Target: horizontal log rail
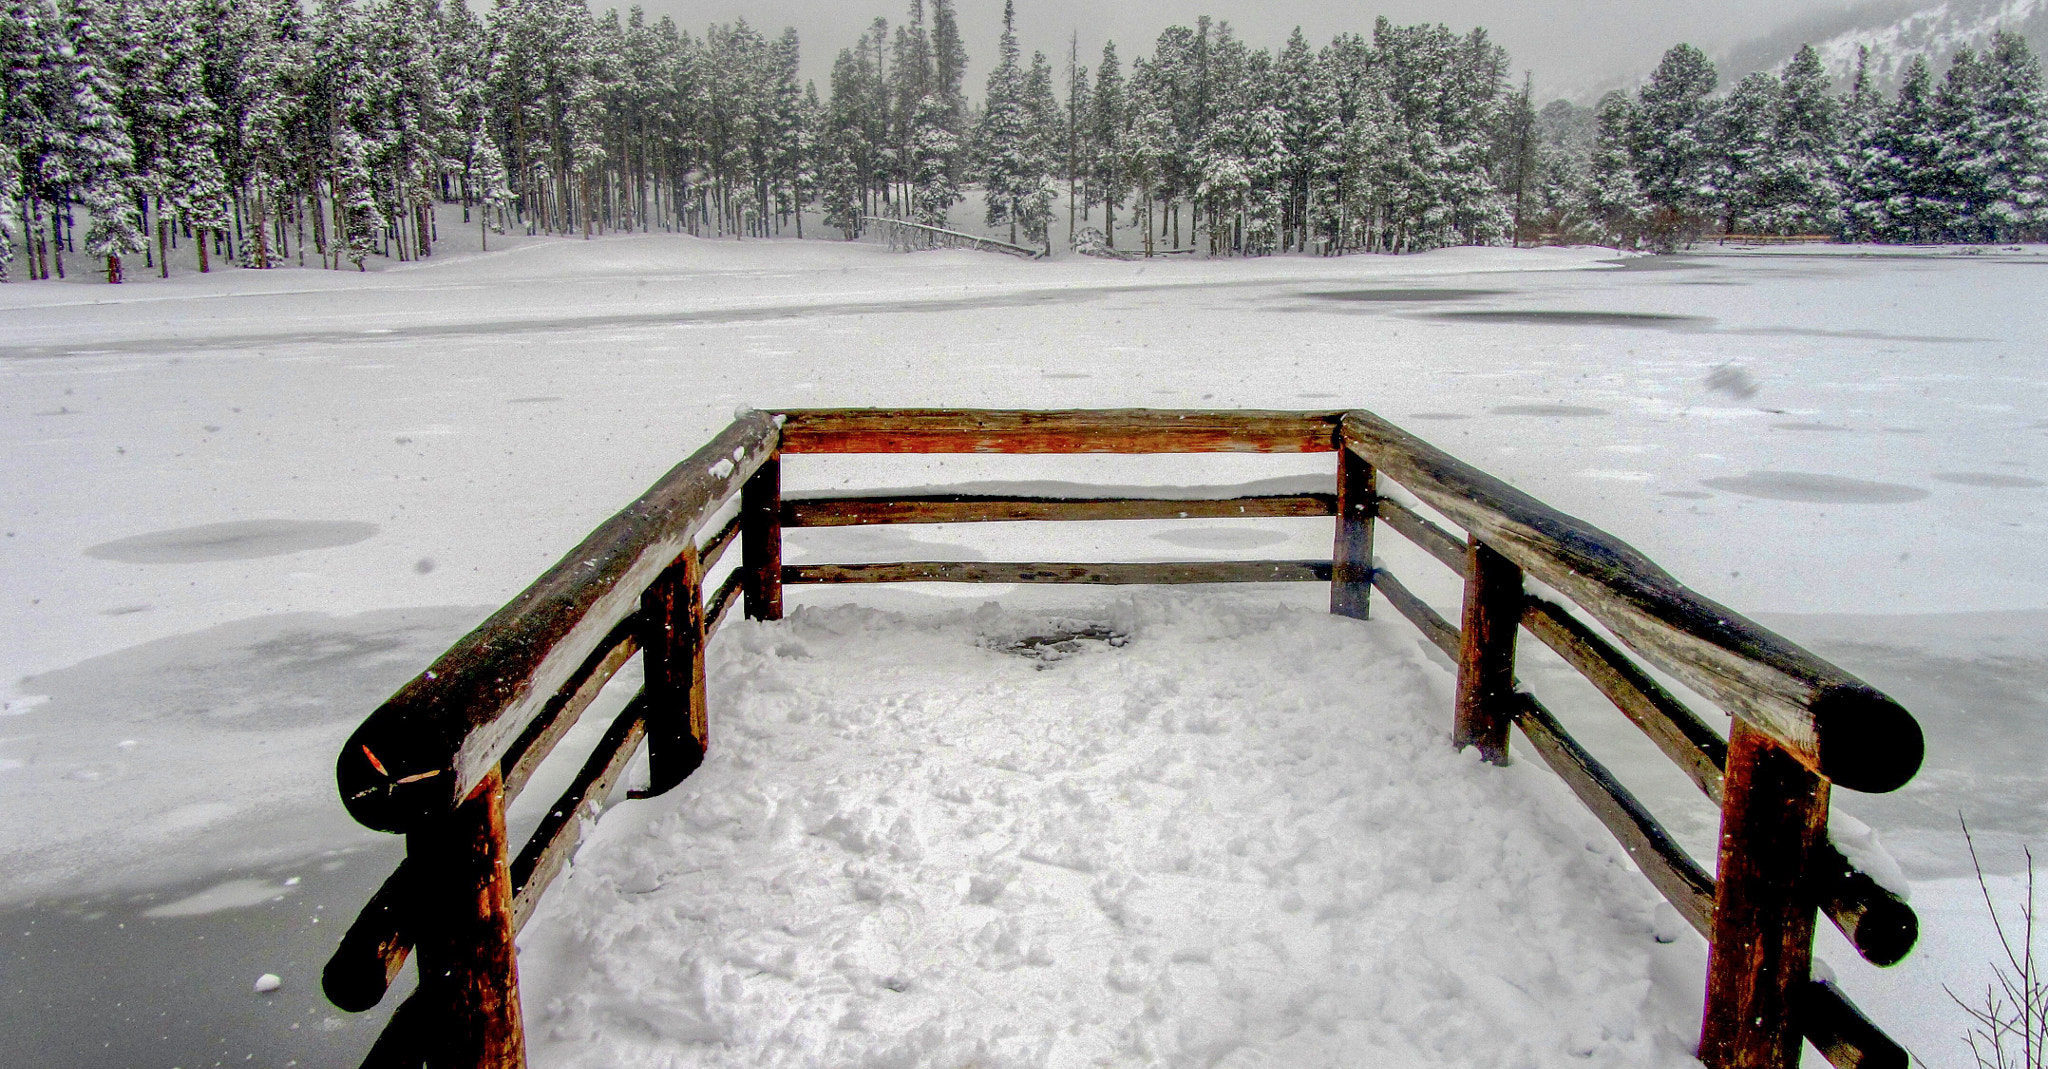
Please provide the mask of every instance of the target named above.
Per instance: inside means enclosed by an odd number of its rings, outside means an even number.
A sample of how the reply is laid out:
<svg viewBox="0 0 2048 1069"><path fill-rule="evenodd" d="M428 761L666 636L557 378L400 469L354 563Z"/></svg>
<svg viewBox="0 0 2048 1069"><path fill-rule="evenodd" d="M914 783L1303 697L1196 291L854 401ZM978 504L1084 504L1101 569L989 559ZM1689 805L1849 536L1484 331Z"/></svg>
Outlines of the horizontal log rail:
<svg viewBox="0 0 2048 1069"><path fill-rule="evenodd" d="M784 585L917 582L1032 584L1330 583L1332 612L1365 618L1374 589L1459 669L1457 736L1504 764L1510 726L1619 842L1648 880L1710 943L1708 1006L1700 1054L1712 1069L1791 1066L1802 1034L1839 1066L1904 1066L1905 1053L1828 982L1807 978L1812 917L1826 914L1866 959L1884 966L1903 958L1918 936L1917 916L1825 838L1828 786L1893 790L1917 771L1924 746L1917 722L1894 702L1826 661L1687 589L1630 546L1471 467L1367 412L858 410L747 413L612 519L370 716L337 759L337 782L351 815L369 827L409 833L409 854L344 935L322 979L335 1005L358 1011L379 1002L420 942L422 987L398 1010L368 1064L524 1065L511 935L526 924L637 752L650 752L658 794L697 767L708 741L702 650L736 606L756 620L779 619ZM782 529L870 524L1337 517L1331 560L1044 562L934 561L783 565ZM1172 490L1044 484L789 497L781 493L781 455L808 453L1289 453L1342 451L1334 494L1288 482ZM1724 812L1717 880L1514 678L1515 634L1524 629L1581 674ZM516 856L504 849L503 809L634 655L646 660L648 685L620 711ZM1373 520L1384 522L1467 582L1461 628L1373 560ZM1736 747L1650 675L1636 657L1737 716ZM1523 587L1525 574L1556 591L1602 627ZM707 575L737 545L745 558L713 589ZM1423 506L1465 530L1463 538L1423 515ZM1385 495L1397 483L1421 505Z"/></svg>
<svg viewBox="0 0 2048 1069"><path fill-rule="evenodd" d="M588 762L548 812L512 864L515 929L523 929L536 902L580 841L580 823L566 818L585 809L594 818L645 734L644 694L629 702L594 748ZM419 892L411 869L404 861L380 887L344 935L323 971L322 990L337 1007L353 1012L363 1012L379 1004L415 946L405 904ZM640 649L632 632L638 618L628 617L565 689L564 702L534 724L506 759L506 801L510 801L527 783L543 757L565 736L614 675ZM736 577L719 590L706 612L706 633L716 632L736 597Z"/></svg>
<svg viewBox="0 0 2048 1069"><path fill-rule="evenodd" d="M1849 674L1727 608L1698 596L1627 544L1461 462L1371 413L1353 412L1343 419L1343 439L1386 474L1535 578L1570 597L1643 658L1764 731L1817 774L1850 789L1884 793L1905 784L1919 768L1925 743L1915 718L1889 698Z"/></svg>
<svg viewBox="0 0 2048 1069"><path fill-rule="evenodd" d="M1331 565L1323 561L1247 561L1068 563L1011 563L972 561L927 561L834 565L784 566L782 574L784 584L932 582L957 583L1037 584L1162 585L1216 583L1328 582Z"/></svg>
<svg viewBox="0 0 2048 1069"><path fill-rule="evenodd" d="M778 421L765 413L748 413L669 473L637 501L605 523L525 591L464 638L370 716L349 739L336 765L343 802L357 822L380 831L408 832L430 818L450 811L481 782L602 640L638 607L640 594L685 550L700 528L777 449Z"/></svg>
<svg viewBox="0 0 2048 1069"><path fill-rule="evenodd" d="M1532 696L1518 691L1515 724L1542 759L1616 839L1660 894L1701 934L1711 938L1716 881L1685 852L1641 803ZM1830 1062L1845 1069L1906 1067L1905 1052L1830 983L1811 981L1798 1010L1800 1026ZM1840 869L1830 874L1832 885L1824 895L1824 907L1862 955L1884 966L1900 960L1911 944L1861 921L1857 909L1892 919L1892 902L1911 920L1911 910L1835 854ZM1373 582L1395 608L1447 656L1456 659L1460 651L1459 629L1383 569L1376 569Z"/></svg>
<svg viewBox="0 0 2048 1069"><path fill-rule="evenodd" d="M919 495L784 499L781 522L787 528L814 528L875 524L927 524L993 522L1328 517L1335 513L1335 494L1311 493L1197 499L1108 497L1090 498L981 495Z"/></svg>
<svg viewBox="0 0 2048 1069"><path fill-rule="evenodd" d="M783 413L782 448L785 453L873 453L1120 454L1225 452L1268 453L1334 452L1342 413L1230 411L1110 410L1026 411L922 409L901 410L843 409L839 410L794 410Z"/></svg>

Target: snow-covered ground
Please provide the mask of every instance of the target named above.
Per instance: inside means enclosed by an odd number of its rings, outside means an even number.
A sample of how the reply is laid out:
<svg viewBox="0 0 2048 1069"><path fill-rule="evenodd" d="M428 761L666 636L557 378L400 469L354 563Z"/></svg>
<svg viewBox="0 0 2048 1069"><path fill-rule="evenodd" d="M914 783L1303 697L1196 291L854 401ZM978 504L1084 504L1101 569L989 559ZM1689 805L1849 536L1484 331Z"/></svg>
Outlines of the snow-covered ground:
<svg viewBox="0 0 2048 1069"><path fill-rule="evenodd" d="M1617 261L1605 250L1456 250L1410 258L1031 263L973 253L900 254L836 242L719 242L653 235L519 241L365 275L292 270L0 287L0 599L7 627L0 645L0 903L10 941L0 1014L55 1064L95 1064L88 1049L143 1063L342 1061L372 1030L321 1007L316 970L334 933L388 866L393 844L352 827L333 798L330 761L349 728L384 695L727 420L736 406L903 405L1370 408L1636 545L1707 595L1757 615L1900 697L1930 729L1928 770L1895 796L1838 796L1899 855L1929 932L1914 959L1888 972L1856 968L1830 931L1822 947L1853 994L1932 1066L1965 1065L1960 1017L1939 987L1980 988L1986 940L1955 818L1965 812L2006 892L2023 844L2048 829L2047 568L2039 562L2048 426L2044 250L1780 250ZM1095 741L1130 741L1118 762L1182 744L1198 764L1211 738L1115 718L1137 676L1214 622L1294 675L1350 670L1404 694L1437 688L1393 619L1359 627L1316 617L1302 591L1231 592L1163 601L1029 591L1064 612L1137 614L1158 637L1045 670L963 648L1038 718L1068 711L1062 691L1103 672ZM1095 928L1054 926L1042 911L1102 900L1114 869L1032 883L1042 863L988 902L966 892L939 975L1002 974L988 998L1051 1020L1069 995L1106 1014L1143 1001L1111 983L1173 979L1183 945ZM796 533L791 559L1288 557L1327 554L1327 523L1193 522ZM1638 1029L1545 1031L1634 1064L1671 1056L1695 969L1662 969L1642 926L1647 890L1553 850L1547 887L1584 890L1571 915L1604 910L1613 938L1600 947L1516 945L1586 985L1585 1020L1639 1005ZM790 461L793 487L916 485L992 478L1211 484L1329 471L1330 458L948 458ZM1527 651L1522 674L1704 858L1713 813L1557 662ZM1009 590L804 593L798 604L860 603L910 614L799 617L780 630L823 656L862 636L899 653L970 633L937 623ZM830 720L738 733L788 694L739 689L741 677L808 689L813 669L777 653L781 631L744 625L720 642L733 744L701 781L738 774L744 743L832 730ZM1188 915L1236 948L1277 944L1328 990L1416 982L1420 974L1346 975L1334 942L1312 955L1250 894L1231 917L1189 909L1187 885L1159 880L1152 916ZM665 827L750 861L773 843L688 819L708 785L614 816L606 842ZM1042 777L1050 821L1115 810L1117 765ZM1243 780L1265 839L1214 862L1284 871L1290 826ZM966 850L984 799L931 810L924 867ZM1599 830L1562 802L1487 833L1602 843ZM1486 784L1445 757L1428 782L1475 799L1543 788L1533 763ZM1456 604L1449 577L1385 537L1387 561L1442 607ZM874 885L926 906L942 886L884 850ZM1420 727L1388 725L1347 753L1368 778ZM849 929L856 974L888 979L887 932ZM1290 744L1275 707L1231 705L1272 755ZM548 950L531 965L536 990L575 975L575 954ZM613 1010L534 1007L566 1039ZM1205 973L1262 988L1260 965L1214 951ZM1229 1054L1201 1029L1158 1033L1175 1050ZM848 769L847 800L881 787L887 763ZM849 708L902 719L879 678ZM606 877L594 862L553 895L575 902ZM869 927L921 918L884 894ZM556 946L572 929L544 918L528 942ZM834 966L822 958L791 965L794 986ZM1388 659L1344 670L1343 643ZM1633 968L1649 995L1600 987ZM1333 845L1329 873L1357 860L1355 841ZM276 994L250 992L265 971L284 977ZM1131 819L1165 802L1136 791ZM1190 1007L1224 989L1180 987ZM1411 1056L1459 1065L1454 1047ZM1337 715L1303 698L1304 718Z"/></svg>

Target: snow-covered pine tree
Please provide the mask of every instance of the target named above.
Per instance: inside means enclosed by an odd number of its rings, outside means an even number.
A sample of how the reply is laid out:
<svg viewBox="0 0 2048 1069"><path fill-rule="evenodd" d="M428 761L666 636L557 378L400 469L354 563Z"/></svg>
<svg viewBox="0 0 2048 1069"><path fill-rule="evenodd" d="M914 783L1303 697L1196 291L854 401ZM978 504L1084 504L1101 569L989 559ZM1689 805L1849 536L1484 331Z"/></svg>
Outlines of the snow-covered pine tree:
<svg viewBox="0 0 2048 1069"><path fill-rule="evenodd" d="M1334 176L1333 156L1341 133L1329 73L1297 25L1275 63L1273 88L1279 113L1284 215L1281 248L1309 249Z"/></svg>
<svg viewBox="0 0 2048 1069"><path fill-rule="evenodd" d="M1023 111L1027 129L1026 169L1017 188L1016 219L1028 241L1051 253L1050 233L1054 215L1053 207L1057 194L1054 179L1058 172L1065 142L1064 116L1055 95L1053 68L1043 52L1034 52L1033 61L1024 78Z"/></svg>
<svg viewBox="0 0 2048 1069"><path fill-rule="evenodd" d="M1091 170L1090 187L1103 205L1104 213L1103 229L1108 247L1114 250L1117 212L1128 192L1130 180L1125 169L1126 89L1114 41L1105 42L1097 73L1088 121Z"/></svg>
<svg viewBox="0 0 2048 1069"><path fill-rule="evenodd" d="M1593 183L1591 161L1595 128L1593 111L1562 99L1551 101L1537 115L1538 163L1527 216L1533 229L1563 243L1591 243L1603 236L1594 226L1587 196Z"/></svg>
<svg viewBox="0 0 2048 1069"><path fill-rule="evenodd" d="M1880 187L1878 158L1883 149L1876 143L1888 108L1872 85L1869 46L1858 46L1858 57L1849 89L1840 100L1841 124L1832 171L1840 197L1829 215L1842 239L1852 241L1875 240L1882 220L1884 193Z"/></svg>
<svg viewBox="0 0 2048 1069"><path fill-rule="evenodd" d="M1987 193L1984 222L1994 241L2039 240L2048 230L2048 97L2044 97L2041 64L2023 36L2001 30L1991 38L1982 100Z"/></svg>
<svg viewBox="0 0 2048 1069"><path fill-rule="evenodd" d="M85 241L87 254L105 259L107 281L115 285L123 281L122 256L144 250L137 205L138 197L132 143L115 103L118 94L110 75L111 55L107 31L120 31L113 6L94 0L70 0L66 14L67 35L73 47L69 60L68 138L74 157L68 198L91 213Z"/></svg>
<svg viewBox="0 0 2048 1069"><path fill-rule="evenodd" d="M1541 152L1537 128L1537 114L1533 104L1533 75L1525 73L1524 85L1520 91L1509 97L1504 107L1500 109L1495 135L1495 182L1508 205L1511 216L1510 234L1517 245L1525 236L1525 225L1531 215L1535 189L1539 179Z"/></svg>
<svg viewBox="0 0 2048 1069"><path fill-rule="evenodd" d="M1803 45L1780 76L1777 119L1770 156L1769 195L1758 224L1769 232L1787 234L1821 232L1829 223L1842 195L1835 162L1840 155L1842 131L1838 105L1829 92L1829 77L1816 49Z"/></svg>
<svg viewBox="0 0 2048 1069"><path fill-rule="evenodd" d="M1025 76L1014 28L1014 0L1006 0L1002 33L998 42L997 63L988 76L982 112L975 139L976 173L980 177L986 196L985 224L992 227L1008 224L1013 244L1020 238L1019 228L1026 224L1026 201L1038 190L1036 153L1027 109Z"/></svg>
<svg viewBox="0 0 2048 1069"><path fill-rule="evenodd" d="M859 236L869 182L871 143L863 137L866 77L859 54L852 49L842 49L835 60L820 147L819 186L826 225L841 229L848 241Z"/></svg>
<svg viewBox="0 0 2048 1069"><path fill-rule="evenodd" d="M1779 80L1763 71L1746 76L1714 111L1705 125L1703 183L1709 197L1718 203L1722 233L1744 233L1759 227L1776 206L1774 179L1781 171L1779 132L1781 103Z"/></svg>
<svg viewBox="0 0 2048 1069"><path fill-rule="evenodd" d="M1898 242L1936 242L1948 238L1954 215L1940 161L1944 138L1935 104L1932 73L1924 57L1916 56L1905 69L1897 98L1882 117L1866 151L1863 171L1858 184L1874 206L1871 231L1878 240Z"/></svg>
<svg viewBox="0 0 2048 1069"><path fill-rule="evenodd" d="M1991 240L1984 218L1989 205L1990 137L1983 106L1988 72L1975 50L1965 47L1956 52L1934 98L1934 121L1939 134L1939 146L1935 156L1934 183L1948 207L1941 240L1976 242Z"/></svg>
<svg viewBox="0 0 2048 1069"><path fill-rule="evenodd" d="M1712 63L1696 47L1684 43L1670 48L1638 95L1629 145L1636 180L1658 216L1654 223L1660 245L1669 246L1698 231L1698 215L1710 204L1707 180L1709 127L1713 110L1711 97L1718 78Z"/></svg>
<svg viewBox="0 0 2048 1069"><path fill-rule="evenodd" d="M1066 72L1067 97L1062 124L1063 141L1061 157L1067 188L1068 244L1074 244L1078 220L1086 218L1089 199L1086 183L1092 171L1092 141L1089 137L1093 90L1090 81L1089 69L1079 61L1078 31L1071 36Z"/></svg>
<svg viewBox="0 0 2048 1069"><path fill-rule="evenodd" d="M1605 232L1608 239L1620 247L1635 248L1644 237L1653 208L1636 177L1633 146L1638 120L1634 103L1624 94L1616 90L1603 96L1596 109L1594 137L1589 162L1591 183L1587 195L1587 213Z"/></svg>

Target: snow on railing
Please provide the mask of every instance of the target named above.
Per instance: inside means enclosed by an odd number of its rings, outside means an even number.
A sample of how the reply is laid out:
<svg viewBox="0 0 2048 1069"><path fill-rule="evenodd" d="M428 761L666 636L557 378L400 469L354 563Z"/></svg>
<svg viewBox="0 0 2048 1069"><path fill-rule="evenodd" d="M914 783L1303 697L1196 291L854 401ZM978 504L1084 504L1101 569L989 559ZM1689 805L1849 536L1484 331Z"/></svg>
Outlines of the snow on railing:
<svg viewBox="0 0 2048 1069"><path fill-rule="evenodd" d="M1891 965L1918 939L1916 914L1828 838L1829 785L1889 792L1915 775L1925 748L1918 723L1892 700L1824 660L1691 591L1630 546L1479 471L1368 412L816 410L746 414L611 520L370 716L349 740L336 765L342 801L362 824L407 835L407 857L346 934L323 976L329 999L348 1011L375 1006L417 947L420 983L379 1039L365 1065L524 1066L514 938L644 742L653 795L672 789L701 764L708 736L704 648L736 603L754 620L780 619L783 584L906 582L1173 584L1231 582L1328 582L1333 613L1364 619L1374 589L1458 665L1451 741L1504 764L1512 727L1622 844L1645 877L1710 943L1700 1058L1712 1069L1792 1069L1805 1038L1839 1067L1905 1067L1906 1054L1812 966L1815 916L1826 914L1867 961ZM782 564L782 529L865 524L1225 517L1334 517L1330 560L1109 563L904 562L868 565ZM779 461L784 453L1201 453L1336 453L1336 478L1321 489L1289 481L1233 487L1129 488L991 484L838 497L783 497ZM1515 679L1515 639L1523 628L1560 655L1632 720L1722 811L1718 879L1685 853L1652 815ZM516 858L507 845L504 808L634 652L642 655L646 686L617 716ZM1461 621L1454 626L1373 560L1373 535L1382 521L1465 579ZM1636 658L1670 674L1735 717L1727 740L1652 678ZM1383 476L1468 533L1462 539L1381 490ZM1525 575L1549 586L1619 640L1619 646L1563 606L1527 590ZM707 591L706 573L737 543L742 557L723 584Z"/></svg>

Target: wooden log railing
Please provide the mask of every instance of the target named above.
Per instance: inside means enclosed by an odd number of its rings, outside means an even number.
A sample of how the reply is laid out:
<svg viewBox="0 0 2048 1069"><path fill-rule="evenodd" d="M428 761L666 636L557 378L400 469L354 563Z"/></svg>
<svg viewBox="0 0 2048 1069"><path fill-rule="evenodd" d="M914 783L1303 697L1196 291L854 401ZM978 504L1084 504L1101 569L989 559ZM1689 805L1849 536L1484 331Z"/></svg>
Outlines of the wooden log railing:
<svg viewBox="0 0 2048 1069"><path fill-rule="evenodd" d="M1616 838L1650 882L1710 943L1700 1058L1712 1069L1790 1069L1804 1036L1838 1067L1905 1066L1905 1053L1833 986L1810 975L1815 916L1826 915L1866 960L1889 966L1912 949L1919 927L1911 907L1852 865L1825 835L1830 786L1880 792L1902 786L1919 767L1923 745L1917 722L1887 697L1790 642L1695 594L1622 541L1545 505L1366 412L814 410L742 416L371 714L339 755L336 778L346 807L365 826L407 834L408 855L343 937L323 977L330 1000L351 1011L377 1004L417 949L422 983L394 1016L365 1065L523 1066L524 1050L512 940L644 746L653 795L671 789L701 763L711 735L702 657L709 640L737 605L753 620L780 619L785 584L910 582L1135 584L1329 582L1332 613L1366 619L1374 590L1459 667L1450 739L1505 764L1511 728ZM875 524L1304 517L1335 520L1331 559L1052 563L942 561L784 565L783 529ZM1198 488L1167 492L930 493L784 498L780 457L808 453L1186 453L1190 452L1337 453L1333 492ZM1524 630L1584 676L1723 812L1714 876L1515 678L1516 636ZM505 840L504 809L625 664L638 654L645 678L516 854ZM1373 558L1374 531L1381 521L1465 580L1460 622L1447 620ZM1670 675L1735 717L1728 740L1653 678L1643 664ZM1461 538L1388 493L1396 485L1465 531ZM735 545L742 558L715 588L707 580ZM1563 595L1570 607L1526 590L1526 576Z"/></svg>

